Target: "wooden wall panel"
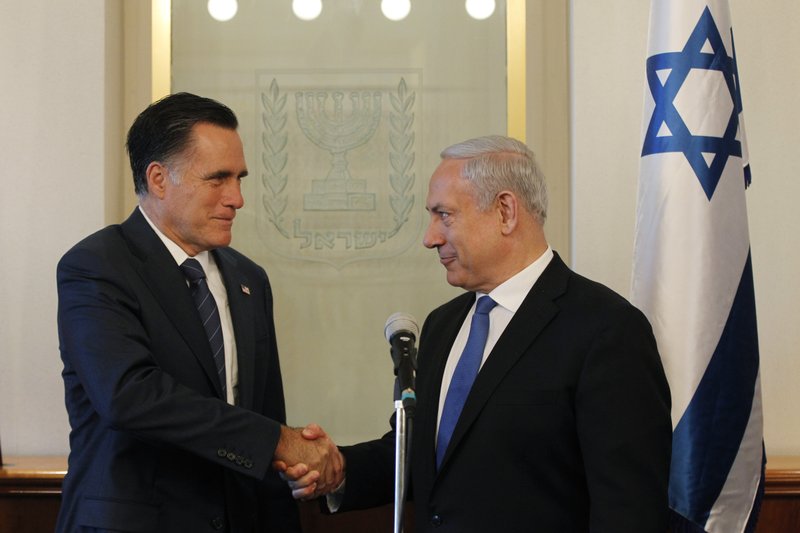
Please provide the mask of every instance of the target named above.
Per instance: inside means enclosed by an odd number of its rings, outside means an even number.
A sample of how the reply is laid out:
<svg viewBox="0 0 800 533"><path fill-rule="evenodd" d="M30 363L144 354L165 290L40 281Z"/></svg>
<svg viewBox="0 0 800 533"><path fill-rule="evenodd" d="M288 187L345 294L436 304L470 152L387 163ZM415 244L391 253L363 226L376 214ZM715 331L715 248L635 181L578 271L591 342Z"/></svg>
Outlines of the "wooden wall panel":
<svg viewBox="0 0 800 533"><path fill-rule="evenodd" d="M0 470L0 533L40 533L53 531L60 502L61 485L66 469L66 457L6 457L6 462ZM764 502L762 506L757 533L800 533L800 457L770 457L767 467ZM321 513L316 502L305 502L300 504L302 525L305 533L391 533L393 529L393 509L391 505L369 510L335 515L325 515ZM414 533L412 510L410 506L405 513L405 533Z"/></svg>

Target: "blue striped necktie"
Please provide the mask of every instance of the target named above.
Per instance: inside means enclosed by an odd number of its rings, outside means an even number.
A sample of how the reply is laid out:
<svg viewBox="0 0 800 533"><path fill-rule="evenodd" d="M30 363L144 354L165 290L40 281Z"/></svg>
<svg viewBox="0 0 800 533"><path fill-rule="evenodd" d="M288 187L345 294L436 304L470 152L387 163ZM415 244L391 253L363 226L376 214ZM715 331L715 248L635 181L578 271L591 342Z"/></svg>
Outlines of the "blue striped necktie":
<svg viewBox="0 0 800 533"><path fill-rule="evenodd" d="M196 259L188 258L182 263L180 267L185 277L189 281L191 292L209 341L214 364L219 378L224 399L226 397L225 357L224 353L223 336L218 308L209 288L203 268Z"/></svg>
<svg viewBox="0 0 800 533"><path fill-rule="evenodd" d="M478 299L471 323L467 342L458 362L449 386L440 420L436 452L437 468L440 466L470 390L480 368L483 354L489 331L489 312L498 304L487 295Z"/></svg>

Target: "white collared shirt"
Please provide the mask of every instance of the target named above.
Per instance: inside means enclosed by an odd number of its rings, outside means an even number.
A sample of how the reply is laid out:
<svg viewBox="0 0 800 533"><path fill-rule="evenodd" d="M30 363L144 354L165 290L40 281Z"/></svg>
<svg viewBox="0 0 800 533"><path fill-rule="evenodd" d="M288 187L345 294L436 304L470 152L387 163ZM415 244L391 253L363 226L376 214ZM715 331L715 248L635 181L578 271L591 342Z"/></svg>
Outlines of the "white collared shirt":
<svg viewBox="0 0 800 533"><path fill-rule="evenodd" d="M238 370L236 345L227 293L220 271L213 257L207 250L194 256L205 272L208 285L219 311L222 330L225 359L225 367L227 402L235 405L238 395ZM165 246L179 266L190 256L177 244L159 230L141 207L139 205L139 210Z"/></svg>
<svg viewBox="0 0 800 533"><path fill-rule="evenodd" d="M489 312L490 322L488 335L481 362L482 368L492 350L535 283L555 255L549 245L544 253L531 264L492 290L488 295L498 304ZM466 316L450 350L441 384L437 424L437 439L438 437L438 425L441 418L445 400L457 363L467 343L471 321L475 310L475 302ZM476 292L476 302L481 297L486 294Z"/></svg>

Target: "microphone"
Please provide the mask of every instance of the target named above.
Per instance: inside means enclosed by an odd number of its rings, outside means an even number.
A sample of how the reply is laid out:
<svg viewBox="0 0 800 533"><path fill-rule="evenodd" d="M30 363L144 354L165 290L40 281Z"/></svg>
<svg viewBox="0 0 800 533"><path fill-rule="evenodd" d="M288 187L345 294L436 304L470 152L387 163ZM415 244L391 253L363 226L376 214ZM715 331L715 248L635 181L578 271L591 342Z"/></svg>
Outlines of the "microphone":
<svg viewBox="0 0 800 533"><path fill-rule="evenodd" d="M396 377L395 386L395 400L402 400L405 409L413 409L416 403L415 386L416 357L417 351L415 344L419 333L419 329L414 317L406 313L398 312L388 317L384 330L385 336L391 347L390 352L394 365L394 373Z"/></svg>

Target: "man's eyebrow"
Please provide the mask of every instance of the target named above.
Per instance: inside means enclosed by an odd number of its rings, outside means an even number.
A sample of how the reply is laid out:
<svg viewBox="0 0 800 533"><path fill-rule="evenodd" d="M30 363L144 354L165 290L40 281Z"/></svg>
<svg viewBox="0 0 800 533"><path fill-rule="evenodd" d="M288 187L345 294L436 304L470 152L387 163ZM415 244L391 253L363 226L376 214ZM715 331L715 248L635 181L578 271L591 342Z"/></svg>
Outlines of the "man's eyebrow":
<svg viewBox="0 0 800 533"><path fill-rule="evenodd" d="M222 179L233 176L235 175L234 172L226 170L219 170L206 176L206 179L212 180L213 179ZM237 175L236 175L239 179L245 177L249 174L247 170L244 170Z"/></svg>

